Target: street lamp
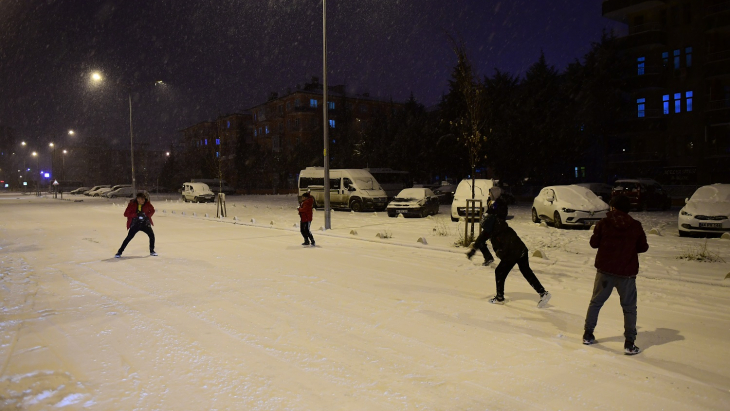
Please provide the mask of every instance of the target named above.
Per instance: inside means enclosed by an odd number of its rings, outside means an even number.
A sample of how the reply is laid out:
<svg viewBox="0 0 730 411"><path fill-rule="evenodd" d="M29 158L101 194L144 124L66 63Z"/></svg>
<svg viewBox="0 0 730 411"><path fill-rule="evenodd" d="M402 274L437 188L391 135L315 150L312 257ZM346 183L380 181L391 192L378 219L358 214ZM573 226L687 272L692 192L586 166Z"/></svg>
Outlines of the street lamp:
<svg viewBox="0 0 730 411"><path fill-rule="evenodd" d="M55 180L55 170L54 166L55 160L55 150L56 150L55 146L53 142L51 142L50 144L49 142L49 147L51 147L53 149L52 154L52 166L51 175Z"/></svg>
<svg viewBox="0 0 730 411"><path fill-rule="evenodd" d="M36 157L37 163L37 172L41 173L40 172L40 168L39 164L40 158L39 154L37 152L33 151L31 155L34 157ZM40 173L37 181L36 179L36 187L37 191L36 194L39 195L40 195Z"/></svg>
<svg viewBox="0 0 730 411"><path fill-rule="evenodd" d="M62 157L62 179L65 180L65 155L66 155L68 151L64 149L62 152L63 156Z"/></svg>
<svg viewBox="0 0 730 411"><path fill-rule="evenodd" d="M73 135L75 134L74 130L70 130L68 131L68 135L74 136Z"/></svg>

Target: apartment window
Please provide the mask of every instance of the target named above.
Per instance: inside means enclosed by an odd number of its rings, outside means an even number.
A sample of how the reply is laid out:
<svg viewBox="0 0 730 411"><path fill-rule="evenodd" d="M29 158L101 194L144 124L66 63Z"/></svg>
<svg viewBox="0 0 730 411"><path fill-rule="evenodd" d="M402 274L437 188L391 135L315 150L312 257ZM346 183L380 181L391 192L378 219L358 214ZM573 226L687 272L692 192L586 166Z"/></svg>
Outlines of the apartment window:
<svg viewBox="0 0 730 411"><path fill-rule="evenodd" d="M662 55L662 63L664 68L668 67L669 61L669 53L667 52L663 52Z"/></svg>
<svg viewBox="0 0 730 411"><path fill-rule="evenodd" d="M278 124L278 129L280 133L283 132L284 126L283 122Z"/></svg>
<svg viewBox="0 0 730 411"><path fill-rule="evenodd" d="M364 113L368 112L368 106L366 105L361 105L360 108L360 112Z"/></svg>
<svg viewBox="0 0 730 411"><path fill-rule="evenodd" d="M335 108L335 102L328 102L328 109L330 110L334 110Z"/></svg>
<svg viewBox="0 0 730 411"><path fill-rule="evenodd" d="M301 106L301 102L300 99L295 99L295 107L297 108Z"/></svg>
<svg viewBox="0 0 730 411"><path fill-rule="evenodd" d="M298 118L297 117L294 121L295 129L299 130L299 125L300 123Z"/></svg>
<svg viewBox="0 0 730 411"><path fill-rule="evenodd" d="M662 99L663 101L663 114L666 115L670 114L669 97L671 96L667 95L663 95Z"/></svg>
<svg viewBox="0 0 730 411"><path fill-rule="evenodd" d="M318 104L318 101L315 99L310 99L310 107L313 108L317 108Z"/></svg>
<svg viewBox="0 0 730 411"><path fill-rule="evenodd" d="M688 68L692 66L692 47L687 47L685 50L685 55L686 67L688 67Z"/></svg>
<svg viewBox="0 0 730 411"><path fill-rule="evenodd" d="M257 129L254 129L254 137L257 137L258 135Z"/></svg>
<svg viewBox="0 0 730 411"><path fill-rule="evenodd" d="M216 145L220 145L221 143L220 144L220 139L216 139Z"/></svg>
<svg viewBox="0 0 730 411"><path fill-rule="evenodd" d="M290 111L291 109L291 103L290 101L286 103L286 107L287 111Z"/></svg>
<svg viewBox="0 0 730 411"><path fill-rule="evenodd" d="M265 128L265 133L268 134L270 133L270 130L268 125L266 125Z"/></svg>
<svg viewBox="0 0 730 411"><path fill-rule="evenodd" d="M280 139L277 135L276 137L272 138L272 149L275 151L279 151L280 149Z"/></svg>
<svg viewBox="0 0 730 411"><path fill-rule="evenodd" d="M640 98L638 99L637 100L637 107L638 117L641 118L645 117L645 98Z"/></svg>
<svg viewBox="0 0 730 411"><path fill-rule="evenodd" d="M644 75L645 73L645 57L638 57L637 59L637 63L638 75Z"/></svg>
<svg viewBox="0 0 730 411"><path fill-rule="evenodd" d="M674 112L676 113L680 113L681 111L681 93L675 93L674 96Z"/></svg>
<svg viewBox="0 0 730 411"><path fill-rule="evenodd" d="M254 117L254 121L257 121L258 114L259 113L255 111L254 114L253 119Z"/></svg>
<svg viewBox="0 0 730 411"><path fill-rule="evenodd" d="M206 139L204 139L204 145L208 145L208 140Z"/></svg>
<svg viewBox="0 0 730 411"><path fill-rule="evenodd" d="M216 152L216 158L219 158L220 157L220 153L218 152Z"/></svg>
<svg viewBox="0 0 730 411"><path fill-rule="evenodd" d="M693 110L693 93L692 91L688 91L685 93L686 105L686 111L688 112L692 112Z"/></svg>
<svg viewBox="0 0 730 411"><path fill-rule="evenodd" d="M279 105L278 108L278 110L279 114L283 114L283 107L284 107L283 105Z"/></svg>
<svg viewBox="0 0 730 411"><path fill-rule="evenodd" d="M329 125L331 128L335 128L335 121L334 119L330 119L329 121Z"/></svg>
<svg viewBox="0 0 730 411"><path fill-rule="evenodd" d="M231 126L230 120L228 120L227 123L227 128L230 128Z"/></svg>
<svg viewBox="0 0 730 411"><path fill-rule="evenodd" d="M675 49L673 53L674 58L673 63L674 61L674 69L677 70L680 68L680 51L679 49Z"/></svg>

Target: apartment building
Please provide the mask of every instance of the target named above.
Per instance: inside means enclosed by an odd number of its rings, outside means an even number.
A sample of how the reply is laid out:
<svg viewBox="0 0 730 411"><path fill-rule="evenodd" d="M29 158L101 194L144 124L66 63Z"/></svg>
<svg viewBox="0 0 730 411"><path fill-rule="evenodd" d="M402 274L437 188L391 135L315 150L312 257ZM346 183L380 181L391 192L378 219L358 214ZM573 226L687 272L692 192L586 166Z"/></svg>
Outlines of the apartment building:
<svg viewBox="0 0 730 411"><path fill-rule="evenodd" d="M730 0L604 0L602 7L603 16L627 25L628 33L620 39L620 47L633 63L626 76L629 84L631 104L636 106L627 118L620 119L614 134L607 140L607 171L615 177L652 177L669 184L704 184L718 182L730 183Z"/></svg>

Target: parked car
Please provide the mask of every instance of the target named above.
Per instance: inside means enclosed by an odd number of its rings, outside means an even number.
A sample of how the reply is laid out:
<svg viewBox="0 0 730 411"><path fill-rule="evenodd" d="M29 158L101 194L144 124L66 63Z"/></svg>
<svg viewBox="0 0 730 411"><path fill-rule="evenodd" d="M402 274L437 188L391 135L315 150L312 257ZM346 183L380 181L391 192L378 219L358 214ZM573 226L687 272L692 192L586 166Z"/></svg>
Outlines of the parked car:
<svg viewBox="0 0 730 411"><path fill-rule="evenodd" d="M451 204L453 201L455 191L456 193L457 186L456 184L452 184L448 182L444 181L442 184L432 189L435 195L439 198L439 202L442 204Z"/></svg>
<svg viewBox="0 0 730 411"><path fill-rule="evenodd" d="M110 198L124 197L125 198L133 198L135 194L131 186L123 186L125 187L120 187L104 194L105 197Z"/></svg>
<svg viewBox="0 0 730 411"><path fill-rule="evenodd" d="M68 193L76 195L82 194L91 189L88 187L80 187L78 188L73 190Z"/></svg>
<svg viewBox="0 0 730 411"><path fill-rule="evenodd" d="M543 188L533 202L532 213L532 221L537 224L542 220L552 223L557 228L562 228L568 226L583 226L588 227L596 223L606 216L609 209L608 205L590 190L584 187L576 185L567 185L565 186L551 186Z"/></svg>
<svg viewBox="0 0 730 411"><path fill-rule="evenodd" d="M200 202L214 202L215 195L210 189L207 184L201 183L191 182L187 182L183 184L183 188L181 194L183 202L187 202L192 201L197 203Z"/></svg>
<svg viewBox="0 0 730 411"><path fill-rule="evenodd" d="M235 194L235 189L229 185L225 180L213 179L192 179L189 181L194 182L207 184L211 191L215 194L221 192L225 194Z"/></svg>
<svg viewBox="0 0 730 411"><path fill-rule="evenodd" d="M615 181L612 192L612 196L623 195L627 196L630 200L632 207L644 211L650 208L657 208L665 211L671 207L671 198L666 190L656 181L649 179L623 179Z"/></svg>
<svg viewBox="0 0 730 411"><path fill-rule="evenodd" d="M608 203L612 196L612 191L613 187L611 185L602 183L579 183L578 185L587 188L599 197L605 202Z"/></svg>
<svg viewBox="0 0 730 411"><path fill-rule="evenodd" d="M131 187L131 185L123 184L121 185L116 185L109 187L104 187L97 190L93 193L93 196L106 197L106 194L119 188L124 187Z"/></svg>
<svg viewBox="0 0 730 411"><path fill-rule="evenodd" d="M680 236L701 235L720 235L725 232L730 232L730 184L714 184L701 187L697 189L691 198L685 200L686 204L680 211L678 217L678 228Z"/></svg>
<svg viewBox="0 0 730 411"><path fill-rule="evenodd" d="M109 188L112 186L108 185L99 185L92 187L92 188L84 193L84 195L89 196L94 196L98 190L100 190L104 188Z"/></svg>
<svg viewBox="0 0 730 411"><path fill-rule="evenodd" d="M439 210L439 200L432 190L425 188L408 188L400 191L388 205L386 209L389 217L395 217L398 215L424 217L438 214Z"/></svg>
<svg viewBox="0 0 730 411"><path fill-rule="evenodd" d="M451 207L451 217L452 221L458 221L459 218L466 216L466 203L467 199L472 199L472 179L464 179L459 183L455 192ZM482 213L486 210L489 194L489 189L495 185L492 179L476 179L474 182L474 199L482 201Z"/></svg>
<svg viewBox="0 0 730 411"><path fill-rule="evenodd" d="M387 205L387 195L378 182L369 172L363 169L330 169L329 173L330 203L333 208L348 208L356 212L368 209L373 209L377 211L384 211ZM298 185L299 189L298 196L299 200L305 192L310 192L314 199L314 207L320 207L324 205L324 169L320 167L308 167L300 172Z"/></svg>

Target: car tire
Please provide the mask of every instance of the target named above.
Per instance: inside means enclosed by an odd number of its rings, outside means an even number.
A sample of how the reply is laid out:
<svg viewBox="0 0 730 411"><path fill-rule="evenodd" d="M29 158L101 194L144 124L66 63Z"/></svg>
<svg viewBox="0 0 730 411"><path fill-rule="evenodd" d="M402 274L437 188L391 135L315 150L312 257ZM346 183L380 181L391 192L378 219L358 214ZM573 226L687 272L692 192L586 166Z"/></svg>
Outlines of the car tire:
<svg viewBox="0 0 730 411"><path fill-rule="evenodd" d="M421 218L424 218L428 216L429 214L427 210L424 209L419 213Z"/></svg>
<svg viewBox="0 0 730 411"><path fill-rule="evenodd" d="M540 219L538 216L535 208L532 208L532 219L533 223L540 223Z"/></svg>
<svg viewBox="0 0 730 411"><path fill-rule="evenodd" d="M681 237L690 237L691 235L691 233L687 231L682 230L678 230L680 238Z"/></svg>
<svg viewBox="0 0 730 411"><path fill-rule="evenodd" d="M392 218L396 216L394 212L388 212L387 215Z"/></svg>
<svg viewBox="0 0 730 411"><path fill-rule="evenodd" d="M349 205L351 210L355 212L359 212L362 211L362 202L359 200L355 199L351 201Z"/></svg>
<svg viewBox="0 0 730 411"><path fill-rule="evenodd" d="M453 218L455 217L451 216L451 221L453 222L457 222L460 220L457 218Z"/></svg>
<svg viewBox="0 0 730 411"><path fill-rule="evenodd" d="M565 228L565 227L562 222L559 212L556 211L554 214L554 227L558 229L560 229Z"/></svg>

